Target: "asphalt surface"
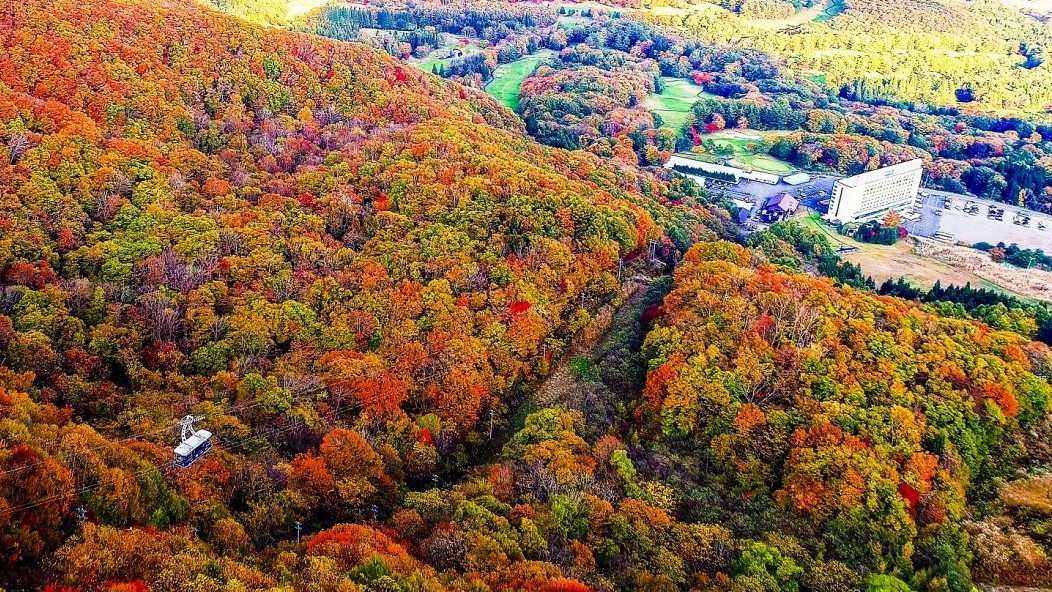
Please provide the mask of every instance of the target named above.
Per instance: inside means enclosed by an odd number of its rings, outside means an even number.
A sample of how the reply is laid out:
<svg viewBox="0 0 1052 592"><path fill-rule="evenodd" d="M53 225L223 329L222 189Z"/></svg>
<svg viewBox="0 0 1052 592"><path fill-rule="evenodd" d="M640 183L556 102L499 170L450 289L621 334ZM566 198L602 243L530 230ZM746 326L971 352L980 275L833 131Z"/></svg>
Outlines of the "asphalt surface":
<svg viewBox="0 0 1052 592"><path fill-rule="evenodd" d="M929 238L933 238L939 230L941 218L936 212L941 212L943 208L944 196L931 194L927 197L922 196L918 196L918 200L920 204L920 218L916 220L904 220L903 225L911 235L919 236Z"/></svg>
<svg viewBox="0 0 1052 592"><path fill-rule="evenodd" d="M747 180L743 180L736 184L729 184L707 178L706 184L707 190L717 194L722 192L732 199L751 203L751 219L755 220L756 214L768 197L784 193L788 193L798 199L802 206L825 211L825 207L819 207L818 202L829 198L833 183L834 177L826 175L812 175L812 181L808 183L794 186L781 182L776 185Z"/></svg>
<svg viewBox="0 0 1052 592"><path fill-rule="evenodd" d="M933 238L940 234L956 242L971 244L979 242L1017 244L1022 247L1052 251L1052 217L1006 204L943 191L923 189L918 197L919 217L915 220L904 220L904 226L912 235ZM751 207L750 219L747 228L757 230L766 227L757 220L757 212L768 197L786 192L800 200L802 206L824 214L828 209L828 202L835 176L812 174L812 182L794 187L784 183L773 185L744 179L735 185L707 179L707 188L713 192L724 192L729 197ZM986 217L990 205L1004 209L1004 216L1000 221ZM1029 225L1014 224L1013 220L1019 212L1030 217ZM967 213L964 208L968 201L979 205L977 214ZM949 210L943 206L948 200L950 204Z"/></svg>
<svg viewBox="0 0 1052 592"><path fill-rule="evenodd" d="M913 234L930 237L941 231L955 242L974 244L978 242L1016 244L1023 248L1042 249L1047 252L1052 251L1052 216L1001 203L948 192L922 189L921 202L921 216L919 221L906 221L905 226ZM1001 221L987 217L989 206L1005 209ZM1027 225L1013 223L1017 215L1027 215L1030 219ZM976 204L979 208L975 214L964 211L969 202ZM943 206L948 202L949 208Z"/></svg>

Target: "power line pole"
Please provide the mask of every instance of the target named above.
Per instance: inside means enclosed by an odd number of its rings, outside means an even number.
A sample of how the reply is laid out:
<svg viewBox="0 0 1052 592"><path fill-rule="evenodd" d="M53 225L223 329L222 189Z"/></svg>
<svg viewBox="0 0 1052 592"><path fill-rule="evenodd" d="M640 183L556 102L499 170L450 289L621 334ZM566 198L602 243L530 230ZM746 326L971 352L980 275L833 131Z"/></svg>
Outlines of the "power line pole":
<svg viewBox="0 0 1052 592"><path fill-rule="evenodd" d="M300 544L301 536L302 525L300 521L295 521L296 538L296 542L298 546Z"/></svg>

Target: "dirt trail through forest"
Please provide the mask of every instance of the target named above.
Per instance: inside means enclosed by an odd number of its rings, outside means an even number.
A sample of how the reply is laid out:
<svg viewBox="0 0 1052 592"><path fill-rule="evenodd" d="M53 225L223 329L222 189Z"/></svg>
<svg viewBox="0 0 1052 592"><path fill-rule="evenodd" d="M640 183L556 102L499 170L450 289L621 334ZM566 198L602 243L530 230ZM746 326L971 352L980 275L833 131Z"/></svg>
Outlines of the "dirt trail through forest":
<svg viewBox="0 0 1052 592"><path fill-rule="evenodd" d="M580 387L579 380L570 364L580 356L589 356L612 335L616 335L624 331L638 332L642 330L639 326L641 308L653 286L654 278L642 275L635 275L624 286L621 297L614 302L604 306L597 315L587 335L580 339L561 359L557 368L545 379L539 385L532 398L532 403L539 407L557 407L570 408L568 397L578 391Z"/></svg>

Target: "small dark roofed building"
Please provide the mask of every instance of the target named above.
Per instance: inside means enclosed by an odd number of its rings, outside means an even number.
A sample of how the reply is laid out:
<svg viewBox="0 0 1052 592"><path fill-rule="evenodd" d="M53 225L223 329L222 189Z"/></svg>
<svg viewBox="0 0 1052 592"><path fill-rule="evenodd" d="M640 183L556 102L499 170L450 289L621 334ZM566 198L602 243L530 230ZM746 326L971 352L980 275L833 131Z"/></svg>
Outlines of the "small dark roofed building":
<svg viewBox="0 0 1052 592"><path fill-rule="evenodd" d="M750 215L750 210L746 208L739 208L737 214L737 220L739 224L744 224L747 222Z"/></svg>
<svg viewBox="0 0 1052 592"><path fill-rule="evenodd" d="M781 193L781 194L770 196L765 202L761 208L759 214L761 219L765 222L771 223L786 219L797 211L800 202L795 198L787 193Z"/></svg>

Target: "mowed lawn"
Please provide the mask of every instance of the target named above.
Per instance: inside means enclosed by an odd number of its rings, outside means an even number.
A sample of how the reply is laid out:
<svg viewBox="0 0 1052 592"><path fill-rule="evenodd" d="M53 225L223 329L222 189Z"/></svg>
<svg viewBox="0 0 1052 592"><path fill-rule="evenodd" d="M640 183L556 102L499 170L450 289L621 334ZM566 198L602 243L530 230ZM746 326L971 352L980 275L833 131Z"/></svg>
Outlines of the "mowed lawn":
<svg viewBox="0 0 1052 592"><path fill-rule="evenodd" d="M810 22L822 22L830 20L844 10L844 0L828 0L822 5L802 10L786 18L780 19L745 19L744 21L748 26L768 30L781 30L793 27L798 27Z"/></svg>
<svg viewBox="0 0 1052 592"><path fill-rule="evenodd" d="M494 74L494 79L485 88L486 92L499 100L513 110L517 110L523 81L533 73L539 65L554 53L549 50L544 50L507 64L499 65Z"/></svg>
<svg viewBox="0 0 1052 592"><path fill-rule="evenodd" d="M650 95L644 104L647 109L660 115L666 127L670 127L678 131L687 121L691 107L702 96L712 97L713 95L707 93L699 86L687 80L669 77L661 77L665 87L661 93Z"/></svg>
<svg viewBox="0 0 1052 592"><path fill-rule="evenodd" d="M733 160L747 167L764 172L775 174L787 174L796 170L788 163L766 155L754 154L750 155L736 156Z"/></svg>
<svg viewBox="0 0 1052 592"><path fill-rule="evenodd" d="M703 135L703 140L711 142L714 147L719 151L738 156L753 154L755 150L749 146L753 146L760 138L741 137L731 136L727 132L721 131L713 134Z"/></svg>
<svg viewBox="0 0 1052 592"><path fill-rule="evenodd" d="M592 19L588 17L580 16L576 15L562 15L558 17L557 22L558 27L565 30L570 30L580 26L586 25L592 21Z"/></svg>
<svg viewBox="0 0 1052 592"><path fill-rule="evenodd" d="M456 58L451 57L443 58L435 57L450 49L447 47L440 48L431 52L431 54L422 60L410 60L410 63L416 66L425 72L432 73L435 65L444 67L456 59L461 59L461 57L466 57L481 51L479 47L470 43L469 45L460 47L464 55Z"/></svg>
<svg viewBox="0 0 1052 592"><path fill-rule="evenodd" d="M764 133L753 130L738 130L730 129L703 136L706 143L712 145L715 150L713 156L717 160L721 158L727 159L729 164L743 168L781 175L791 173L797 169L788 163L765 154L757 153L756 144L761 140Z"/></svg>

